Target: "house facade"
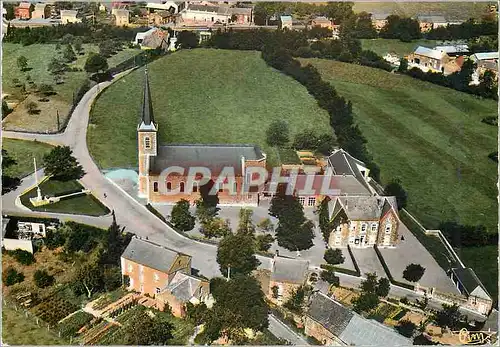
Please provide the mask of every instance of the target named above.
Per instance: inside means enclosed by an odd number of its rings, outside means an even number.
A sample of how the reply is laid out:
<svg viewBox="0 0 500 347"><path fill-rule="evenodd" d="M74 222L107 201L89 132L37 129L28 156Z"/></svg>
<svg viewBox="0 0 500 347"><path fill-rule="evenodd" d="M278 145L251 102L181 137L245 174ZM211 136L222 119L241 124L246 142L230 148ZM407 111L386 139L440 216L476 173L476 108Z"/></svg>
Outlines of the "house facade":
<svg viewBox="0 0 500 347"><path fill-rule="evenodd" d="M205 25L209 25L217 23L225 24L229 23L232 15L229 6L223 5L218 6L211 4L193 4L189 3L183 8L179 8L179 13L182 19L182 22L186 25L194 25L198 24Z"/></svg>
<svg viewBox="0 0 500 347"><path fill-rule="evenodd" d="M476 63L476 69L473 74L471 84L479 84L480 78L486 71L491 71L494 75L496 79L498 75L498 64L499 52L485 52L483 53L476 53L470 56L471 60Z"/></svg>
<svg viewBox="0 0 500 347"><path fill-rule="evenodd" d="M328 207L332 230L329 237L328 244L330 248L340 248L349 246L357 248L364 248L376 246L380 247L395 247L399 240L399 229L401 222L398 215L396 201L395 197L376 196L368 197L356 197L335 197L328 202Z"/></svg>
<svg viewBox="0 0 500 347"><path fill-rule="evenodd" d="M418 15L417 19L419 23L420 31L424 33L436 28L441 27L447 26L449 24L447 20L446 20L444 16L436 15Z"/></svg>
<svg viewBox="0 0 500 347"><path fill-rule="evenodd" d="M133 290L142 294L147 294L153 297L161 292L163 288L167 287L178 272L189 274L191 273L191 256L184 254L175 251L141 238L133 237L121 257L121 270L122 276L128 276L129 280L128 290Z"/></svg>
<svg viewBox="0 0 500 347"><path fill-rule="evenodd" d="M30 6L31 8L31 3L27 2L22 2L18 5L20 6L15 7L14 14L16 19L30 19L31 17Z"/></svg>
<svg viewBox="0 0 500 347"><path fill-rule="evenodd" d="M429 71L436 72L445 72L445 66L451 59L446 52L421 46L419 46L413 53L407 56L408 63L409 67L417 67L425 72Z"/></svg>
<svg viewBox="0 0 500 347"><path fill-rule="evenodd" d="M259 193L257 189L253 190L246 187L250 177L246 175L248 167L266 167L266 156L257 146L251 145L227 144L199 145L195 144L159 145L157 139L158 125L154 119L148 75L146 71L141 120L137 128L138 140L139 170L139 194L151 203L158 203L173 204L181 199L185 199L193 203L200 198L200 190L205 188L216 191L221 205L227 204L234 205L257 205L259 201ZM204 177L204 170L199 171L201 167L207 168L211 177ZM201 187L198 182L203 178L209 181Z"/></svg>
<svg viewBox="0 0 500 347"><path fill-rule="evenodd" d="M331 20L323 16L319 16L311 20L311 25L312 27L317 26L324 28L329 28L327 29L333 30L333 24Z"/></svg>
<svg viewBox="0 0 500 347"><path fill-rule="evenodd" d="M74 23L78 23L81 22L81 19L77 18L78 12L75 10L61 10L60 12L61 20L62 24Z"/></svg>
<svg viewBox="0 0 500 347"><path fill-rule="evenodd" d="M51 12L50 7L45 4L39 3L38 2L35 6L35 8L31 15L31 18L36 19L43 19L50 18L50 16Z"/></svg>
<svg viewBox="0 0 500 347"><path fill-rule="evenodd" d="M278 28L282 30L286 29L291 30L293 26L293 21L291 16L280 16L278 26Z"/></svg>
<svg viewBox="0 0 500 347"><path fill-rule="evenodd" d="M118 26L128 26L129 24L129 11L125 9L116 9L114 13L115 21L115 25Z"/></svg>

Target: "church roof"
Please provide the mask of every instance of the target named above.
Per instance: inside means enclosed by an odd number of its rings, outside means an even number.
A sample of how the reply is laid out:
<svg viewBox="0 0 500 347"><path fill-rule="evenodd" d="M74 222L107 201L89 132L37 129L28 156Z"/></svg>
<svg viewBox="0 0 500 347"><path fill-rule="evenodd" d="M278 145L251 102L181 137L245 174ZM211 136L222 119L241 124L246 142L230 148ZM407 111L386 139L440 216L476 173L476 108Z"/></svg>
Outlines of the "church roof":
<svg viewBox="0 0 500 347"><path fill-rule="evenodd" d="M142 106L141 113L141 122L138 130L155 130L155 126L152 103L151 98L151 94L149 84L149 80L148 75L147 68L146 66L145 73L145 82L144 86Z"/></svg>
<svg viewBox="0 0 500 347"><path fill-rule="evenodd" d="M260 160L265 159L265 155L263 154L258 146L251 145L225 144L181 144L179 145L166 145L158 146L158 151L157 156L150 158L150 173L159 174L168 167L177 166L188 169L191 167L206 167L210 168L212 175L216 175L225 167L232 167L236 176L242 176L242 156L246 160Z"/></svg>

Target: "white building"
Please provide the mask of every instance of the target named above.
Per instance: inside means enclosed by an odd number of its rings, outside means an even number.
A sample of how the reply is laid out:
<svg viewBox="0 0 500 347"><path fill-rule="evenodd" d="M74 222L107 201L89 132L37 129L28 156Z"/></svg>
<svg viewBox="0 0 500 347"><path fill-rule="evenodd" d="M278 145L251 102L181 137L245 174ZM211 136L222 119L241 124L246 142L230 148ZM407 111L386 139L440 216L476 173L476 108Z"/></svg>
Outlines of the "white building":
<svg viewBox="0 0 500 347"><path fill-rule="evenodd" d="M60 12L62 25L63 24L73 23L77 23L81 22L81 19L77 17L78 12L75 10L61 10Z"/></svg>

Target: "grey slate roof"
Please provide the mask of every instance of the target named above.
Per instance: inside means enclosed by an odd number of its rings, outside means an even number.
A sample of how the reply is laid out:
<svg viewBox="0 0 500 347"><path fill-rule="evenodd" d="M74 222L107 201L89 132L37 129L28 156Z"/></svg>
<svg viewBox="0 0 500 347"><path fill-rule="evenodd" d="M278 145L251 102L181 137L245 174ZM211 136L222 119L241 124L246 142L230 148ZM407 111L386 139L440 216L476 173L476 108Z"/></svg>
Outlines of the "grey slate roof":
<svg viewBox="0 0 500 347"><path fill-rule="evenodd" d="M436 15L418 15L417 17L418 21L422 22L437 23L445 23L447 22L444 16Z"/></svg>
<svg viewBox="0 0 500 347"><path fill-rule="evenodd" d="M175 251L147 240L141 239L134 236L123 253L122 257L134 262L157 270L167 274L170 269L177 256L182 254Z"/></svg>
<svg viewBox="0 0 500 347"><path fill-rule="evenodd" d="M344 210L347 216L351 220L378 220L386 211L392 207L397 212L397 203L395 197L386 197L376 196L364 197L352 196L350 197L336 197L330 201L328 206L330 218L333 218L340 210Z"/></svg>
<svg viewBox="0 0 500 347"><path fill-rule="evenodd" d="M485 299L491 299L491 296L478 278L474 271L470 268L455 268L451 270L462 285L467 294L468 295L472 295L484 298Z"/></svg>
<svg viewBox="0 0 500 347"><path fill-rule="evenodd" d="M166 145L158 146L158 150L157 157L150 157L150 172L154 173L158 173L171 166L178 166L186 168L198 166L205 166L211 169L212 174L217 174L217 170L221 170L225 167L233 167L236 176L242 176L242 167L241 158L243 157L247 160L260 160L265 158L259 147L252 145L224 144L181 144L179 145Z"/></svg>
<svg viewBox="0 0 500 347"><path fill-rule="evenodd" d="M308 261L300 260L289 258L276 256L273 260L273 268L271 274L271 280L278 282L285 282L299 284L303 284L307 278L309 263Z"/></svg>
<svg viewBox="0 0 500 347"><path fill-rule="evenodd" d="M169 292L181 302L187 302L194 296L202 281L202 280L193 276L189 275L179 272L177 272L170 283L166 286L165 290Z"/></svg>
<svg viewBox="0 0 500 347"><path fill-rule="evenodd" d="M372 346L405 346L412 345L412 341L399 334L394 330L379 323L373 320L366 319L344 307L340 304L321 293L317 292L312 295L309 304L307 315L322 325L329 331L339 338L347 345Z"/></svg>
<svg viewBox="0 0 500 347"><path fill-rule="evenodd" d="M334 174L343 178L338 180L339 188L342 191L340 195L373 195L365 179L359 170L358 166L366 168L366 164L363 162L351 156L349 153L342 149L338 149L331 154L328 158L328 168L332 169Z"/></svg>
<svg viewBox="0 0 500 347"><path fill-rule="evenodd" d="M154 119L152 103L151 98L151 94L149 84L149 80L148 75L147 68L146 66L145 73L145 81L143 93L143 97L141 115L142 124L149 126L153 123L154 126Z"/></svg>

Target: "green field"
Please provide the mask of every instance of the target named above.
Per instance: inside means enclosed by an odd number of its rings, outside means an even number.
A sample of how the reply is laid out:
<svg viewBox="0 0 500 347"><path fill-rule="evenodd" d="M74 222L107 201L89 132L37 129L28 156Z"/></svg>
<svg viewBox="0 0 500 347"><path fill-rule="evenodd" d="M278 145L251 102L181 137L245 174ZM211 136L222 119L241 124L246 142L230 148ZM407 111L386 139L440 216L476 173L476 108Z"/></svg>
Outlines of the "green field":
<svg viewBox="0 0 500 347"><path fill-rule="evenodd" d="M327 113L318 107L317 103L299 83L271 68L261 58L259 52L203 49L181 51L148 64L155 117L159 127L159 141L165 143L238 143L259 144L268 156L268 162L277 163L275 150L269 149L265 142L265 133L268 126L275 119L285 119L289 124L292 135L304 129L316 129L318 133L331 132ZM136 130L140 112L144 74L144 70L140 69L122 78L103 92L92 109L88 135L88 142L90 153L101 168L137 166Z"/></svg>
<svg viewBox="0 0 500 347"><path fill-rule="evenodd" d="M363 2L354 2L353 10L356 12L364 11L374 13L381 13L396 14L404 16L414 16L419 14L426 15L431 14L438 15L442 15L449 20L455 20L459 19L466 20L472 17L473 18L480 19L487 9L488 4L495 4L495 2L469 2L465 1L459 2L396 2L371 2L365 1Z"/></svg>
<svg viewBox="0 0 500 347"><path fill-rule="evenodd" d="M395 177L400 177L409 195L408 209L428 228L436 228L441 220L455 220L463 224L485 224L492 232L496 232L497 220L496 185L497 177L496 164L487 157L497 146L497 128L480 122L483 117L496 115L497 103L491 100L482 100L470 95L400 75L362 66L320 59L304 59L303 62L310 62L318 68L326 80L330 81L341 95L352 101L355 118L368 141L367 145L381 169L381 182L386 183Z"/></svg>
<svg viewBox="0 0 500 347"><path fill-rule="evenodd" d="M7 95L7 101L19 104L10 115L5 118L4 125L7 130L52 131L57 131L57 112L59 112L60 122L64 122L71 107L74 95L88 76L83 69L86 59L91 52L98 52L97 45L84 44L84 54L77 56L77 60L67 66L74 68L82 69L82 71L68 72L64 73L64 84L55 85L53 77L48 70L48 66L52 58L61 56L66 46L62 45L61 51L55 51L56 44L35 44L27 46L11 43L2 43L3 52L2 61L3 74L2 78L3 86L3 93ZM56 94L49 97L49 102L40 102L38 97L32 90L26 80L28 74L36 85L49 84L53 86ZM140 52L136 49L124 49L108 59L108 65L112 67ZM34 115L29 115L26 111L24 105L28 100L36 102L41 113ZM27 59L29 71L22 72L17 65L17 58L24 55ZM19 79L21 83L25 83L27 91L31 93L26 97L20 93L20 88L14 87L13 79Z"/></svg>
<svg viewBox="0 0 500 347"><path fill-rule="evenodd" d="M398 57L402 57L411 53L419 46L431 48L441 43L441 41L431 40L415 40L411 42L403 42L398 39L377 39L361 39L362 47L365 50L370 50L376 53L382 57L388 53L395 53Z"/></svg>
<svg viewBox="0 0 500 347"><path fill-rule="evenodd" d="M13 345L68 345L69 341L59 338L56 332L52 330L48 331L45 325L37 326L35 318L29 317L28 319L21 310L16 311L12 308L2 305L2 340L4 344Z"/></svg>
<svg viewBox="0 0 500 347"><path fill-rule="evenodd" d="M33 157L35 157L39 168L42 167L43 157L46 154L53 148L51 145L39 142L10 139L2 138L2 148L6 150L11 157L15 159L17 163L5 170L5 175L15 177L23 177L33 172L34 168Z"/></svg>
<svg viewBox="0 0 500 347"><path fill-rule="evenodd" d="M473 268L477 275L481 280L495 301L498 299L498 246L494 245L490 245L492 246L463 248L458 251L460 257L466 266Z"/></svg>
<svg viewBox="0 0 500 347"><path fill-rule="evenodd" d="M92 195L84 195L68 198L55 203L36 207L32 205L29 199L36 196L38 191L34 188L21 196L21 203L32 210L46 212L54 212L72 214L77 214L95 216L100 216L105 215L111 211L101 203ZM50 179L41 183L40 186L41 192L43 196L59 196L79 191L84 188L76 181L59 181Z"/></svg>

